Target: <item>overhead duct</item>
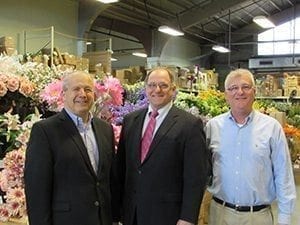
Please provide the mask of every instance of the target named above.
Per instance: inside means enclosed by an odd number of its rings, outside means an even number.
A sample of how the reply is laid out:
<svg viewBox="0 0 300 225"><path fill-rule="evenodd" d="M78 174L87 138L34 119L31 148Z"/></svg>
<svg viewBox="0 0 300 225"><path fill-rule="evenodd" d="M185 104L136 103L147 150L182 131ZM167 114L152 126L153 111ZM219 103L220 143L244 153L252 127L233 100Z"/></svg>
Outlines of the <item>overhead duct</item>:
<svg viewBox="0 0 300 225"><path fill-rule="evenodd" d="M281 56L283 57L278 57L270 58L272 57L260 58L250 58L249 61L249 68L252 69L258 69L277 68L293 68L300 67L300 56L295 57L291 56Z"/></svg>

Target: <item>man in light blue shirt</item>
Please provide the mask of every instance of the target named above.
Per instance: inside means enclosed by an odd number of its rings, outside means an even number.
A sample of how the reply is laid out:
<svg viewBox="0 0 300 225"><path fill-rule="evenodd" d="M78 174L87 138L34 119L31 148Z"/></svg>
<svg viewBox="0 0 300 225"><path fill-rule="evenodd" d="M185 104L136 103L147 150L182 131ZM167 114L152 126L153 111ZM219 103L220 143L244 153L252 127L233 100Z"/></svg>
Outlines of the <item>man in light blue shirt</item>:
<svg viewBox="0 0 300 225"><path fill-rule="evenodd" d="M252 107L255 97L255 85L253 76L251 72L245 69L237 69L228 74L225 81L225 96L227 101L231 108L230 112L225 113L212 119L207 123L206 130L208 145L212 155L212 169L213 167L212 183L208 190L212 193L213 197L211 205L209 223L211 225L233 225L237 224L254 225L274 225L273 217L270 205L276 199L278 203L278 225L288 225L293 211L296 197L295 185L289 151L285 135L281 126L275 119L252 109Z"/></svg>

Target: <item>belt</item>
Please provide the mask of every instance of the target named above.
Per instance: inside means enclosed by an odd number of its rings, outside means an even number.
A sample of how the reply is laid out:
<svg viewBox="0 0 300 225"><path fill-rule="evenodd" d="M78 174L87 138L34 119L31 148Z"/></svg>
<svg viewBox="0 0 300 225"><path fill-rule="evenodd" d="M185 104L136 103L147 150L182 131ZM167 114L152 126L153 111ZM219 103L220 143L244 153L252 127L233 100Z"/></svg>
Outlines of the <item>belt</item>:
<svg viewBox="0 0 300 225"><path fill-rule="evenodd" d="M241 206L226 202L225 202L222 200L218 198L214 197L213 196L214 201L220 204L225 206L226 207L231 208L237 211L242 212L248 212L252 211L254 212L259 211L265 208L269 207L269 205L264 205L248 206Z"/></svg>

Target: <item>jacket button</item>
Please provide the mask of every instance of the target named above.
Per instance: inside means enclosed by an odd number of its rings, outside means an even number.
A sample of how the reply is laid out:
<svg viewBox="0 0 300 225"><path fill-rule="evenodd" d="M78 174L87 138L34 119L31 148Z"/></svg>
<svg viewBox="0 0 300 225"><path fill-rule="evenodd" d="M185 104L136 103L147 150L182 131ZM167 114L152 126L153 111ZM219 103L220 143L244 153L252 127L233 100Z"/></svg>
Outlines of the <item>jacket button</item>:
<svg viewBox="0 0 300 225"><path fill-rule="evenodd" d="M141 174L143 172L140 170L138 170L138 173Z"/></svg>
<svg viewBox="0 0 300 225"><path fill-rule="evenodd" d="M98 182L95 184L99 187L100 186L100 182Z"/></svg>
<svg viewBox="0 0 300 225"><path fill-rule="evenodd" d="M98 207L100 205L99 201L95 201L94 204L94 205Z"/></svg>

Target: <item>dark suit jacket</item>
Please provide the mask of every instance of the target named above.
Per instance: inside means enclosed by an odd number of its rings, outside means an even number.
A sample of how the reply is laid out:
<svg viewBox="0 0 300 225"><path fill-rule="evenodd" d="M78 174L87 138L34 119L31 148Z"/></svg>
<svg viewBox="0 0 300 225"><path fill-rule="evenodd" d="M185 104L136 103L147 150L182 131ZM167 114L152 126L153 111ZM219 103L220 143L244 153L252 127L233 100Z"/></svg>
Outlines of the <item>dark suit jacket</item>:
<svg viewBox="0 0 300 225"><path fill-rule="evenodd" d="M99 161L98 174L95 173L90 162L88 154L82 139L75 125L64 109L63 111L47 119L35 123L32 129L28 147L26 154L25 171L25 189L28 213L30 225L112 225L111 185L110 179L112 167L112 160L114 156L114 137L112 129L108 123L96 118L93 119L92 125L98 145L99 153Z"/></svg>
<svg viewBox="0 0 300 225"><path fill-rule="evenodd" d="M140 154L141 136L144 118L148 109L139 110L128 115L124 118L123 128L121 134L118 152L118 159L120 167L119 173L123 184L124 197L123 200L123 207L124 225L132 225L135 215L139 224L144 225L175 225L178 220L182 219L196 224L198 218L199 210L207 180L208 154L205 142L205 136L202 121L188 113L173 106L156 133L147 156L142 164L140 162Z"/></svg>

